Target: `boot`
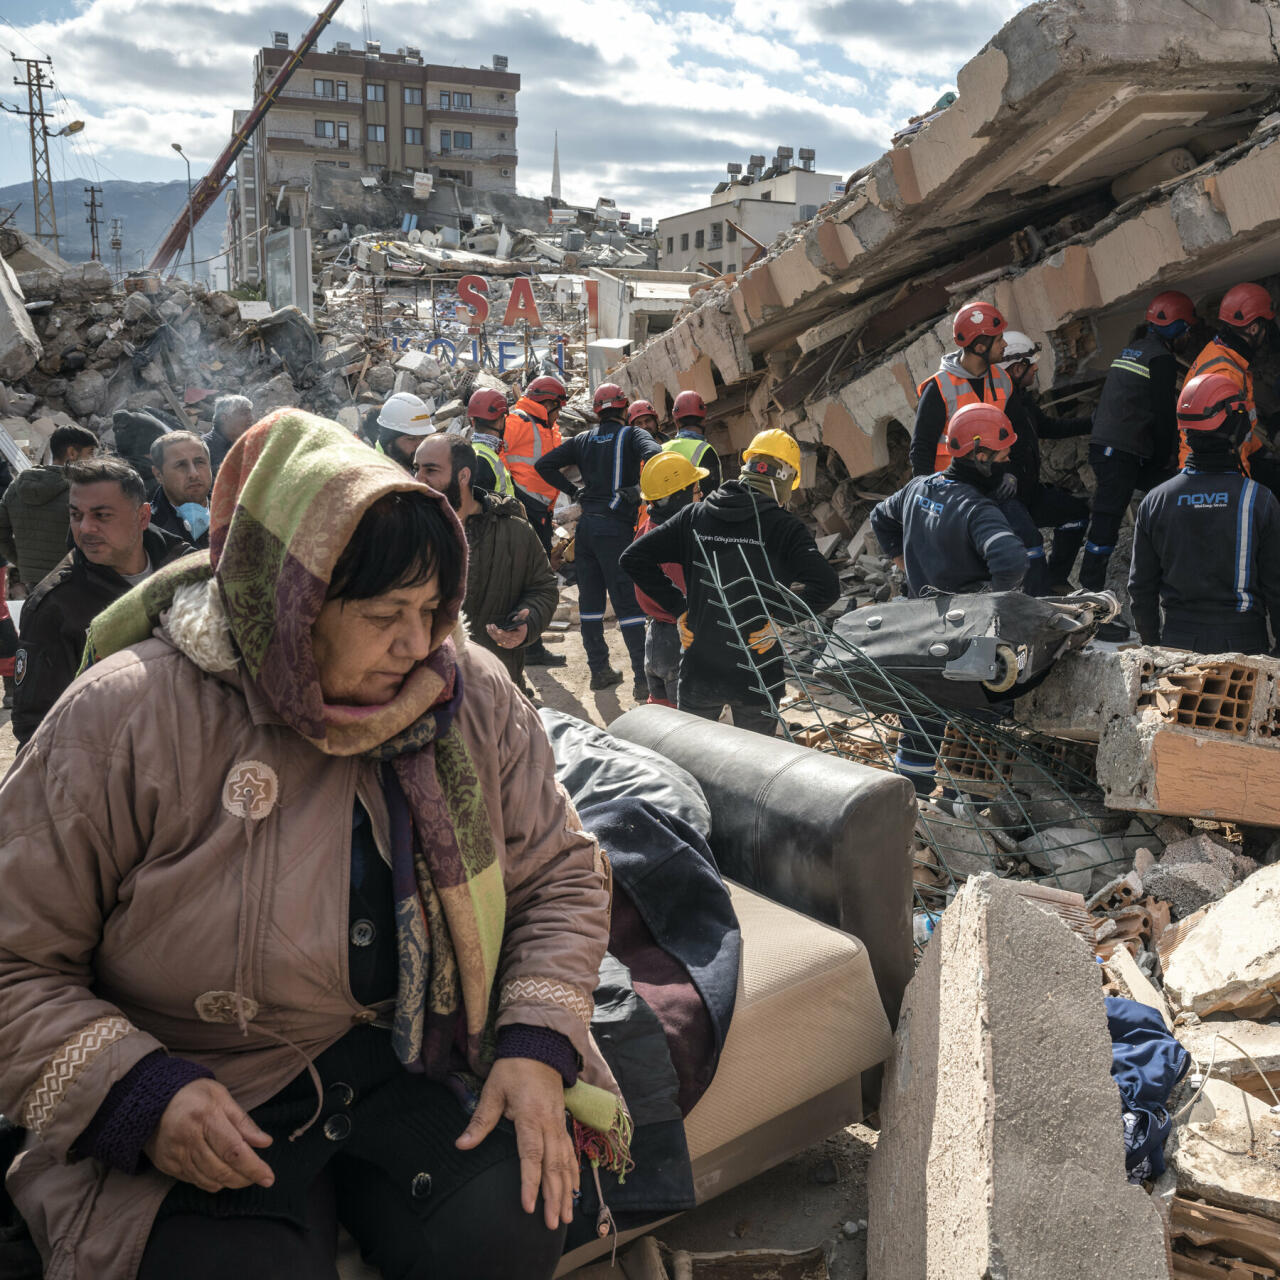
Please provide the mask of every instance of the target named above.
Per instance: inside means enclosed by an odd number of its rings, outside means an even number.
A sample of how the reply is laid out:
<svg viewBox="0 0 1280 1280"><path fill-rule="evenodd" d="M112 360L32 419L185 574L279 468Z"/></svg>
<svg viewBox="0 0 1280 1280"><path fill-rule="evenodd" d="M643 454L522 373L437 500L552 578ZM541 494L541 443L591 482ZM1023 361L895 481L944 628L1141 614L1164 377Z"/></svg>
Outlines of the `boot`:
<svg viewBox="0 0 1280 1280"><path fill-rule="evenodd" d="M597 671L592 672L589 684L590 689L594 691L608 689L621 683L623 679L622 673L610 666Z"/></svg>
<svg viewBox="0 0 1280 1280"><path fill-rule="evenodd" d="M646 703L649 699L649 689L647 680L642 677L636 677L633 683L633 697L639 703Z"/></svg>
<svg viewBox="0 0 1280 1280"><path fill-rule="evenodd" d="M548 650L540 639L524 648L524 657L526 665L531 665L549 667L561 667L567 665L567 657L562 653L554 653Z"/></svg>

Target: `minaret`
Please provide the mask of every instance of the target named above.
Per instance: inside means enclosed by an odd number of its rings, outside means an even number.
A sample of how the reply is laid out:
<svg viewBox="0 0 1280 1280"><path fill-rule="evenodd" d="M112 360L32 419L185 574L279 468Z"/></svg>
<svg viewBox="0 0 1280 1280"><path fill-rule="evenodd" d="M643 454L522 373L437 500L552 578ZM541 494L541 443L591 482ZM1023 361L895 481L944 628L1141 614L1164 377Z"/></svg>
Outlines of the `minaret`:
<svg viewBox="0 0 1280 1280"><path fill-rule="evenodd" d="M560 164L558 148L558 132L556 130L553 154L553 167L551 187L551 197L558 203L561 199L561 185Z"/></svg>

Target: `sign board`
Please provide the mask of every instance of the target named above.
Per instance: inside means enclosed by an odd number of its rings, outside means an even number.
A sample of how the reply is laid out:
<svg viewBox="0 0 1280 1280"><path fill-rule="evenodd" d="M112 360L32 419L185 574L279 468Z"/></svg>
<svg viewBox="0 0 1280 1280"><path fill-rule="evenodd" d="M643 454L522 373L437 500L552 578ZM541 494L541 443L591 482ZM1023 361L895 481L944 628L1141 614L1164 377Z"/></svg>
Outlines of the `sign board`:
<svg viewBox="0 0 1280 1280"><path fill-rule="evenodd" d="M270 302L264 301L243 301L238 304L240 319L245 321L260 320L265 318L272 314L273 308Z"/></svg>
<svg viewBox="0 0 1280 1280"><path fill-rule="evenodd" d="M845 194L845 183L837 181L831 183L830 192L831 196L834 197Z"/></svg>
<svg viewBox="0 0 1280 1280"><path fill-rule="evenodd" d="M577 218L577 210L570 208L552 208L550 212L550 219L551 225L570 225L575 223Z"/></svg>
<svg viewBox="0 0 1280 1280"><path fill-rule="evenodd" d="M598 202L595 212L595 216L598 221L616 221L619 216L616 206L612 204L607 204L602 200Z"/></svg>
<svg viewBox="0 0 1280 1280"><path fill-rule="evenodd" d="M413 175L413 198L423 200L428 199L432 193L434 178L429 172L416 171Z"/></svg>

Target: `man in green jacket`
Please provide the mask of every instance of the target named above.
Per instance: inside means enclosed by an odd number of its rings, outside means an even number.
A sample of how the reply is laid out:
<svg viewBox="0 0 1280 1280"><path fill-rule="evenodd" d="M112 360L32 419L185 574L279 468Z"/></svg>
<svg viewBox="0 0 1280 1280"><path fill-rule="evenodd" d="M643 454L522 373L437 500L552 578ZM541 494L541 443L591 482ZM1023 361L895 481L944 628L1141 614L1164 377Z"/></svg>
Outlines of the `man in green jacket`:
<svg viewBox="0 0 1280 1280"><path fill-rule="evenodd" d="M471 477L476 473L477 457L470 443L460 436L439 434L425 438L415 452L415 479L442 493L461 519L470 549L464 612L470 638L498 655L518 687L524 688L525 649L537 642L559 603L557 582L537 533L526 519L520 502L472 488Z"/></svg>
<svg viewBox="0 0 1280 1280"><path fill-rule="evenodd" d="M17 577L28 593L64 559L69 549L68 481L65 466L83 458L92 457L98 445L97 437L87 428L72 424L57 427L50 438L52 464L34 467L19 473L0 498L0 556L17 567Z"/></svg>

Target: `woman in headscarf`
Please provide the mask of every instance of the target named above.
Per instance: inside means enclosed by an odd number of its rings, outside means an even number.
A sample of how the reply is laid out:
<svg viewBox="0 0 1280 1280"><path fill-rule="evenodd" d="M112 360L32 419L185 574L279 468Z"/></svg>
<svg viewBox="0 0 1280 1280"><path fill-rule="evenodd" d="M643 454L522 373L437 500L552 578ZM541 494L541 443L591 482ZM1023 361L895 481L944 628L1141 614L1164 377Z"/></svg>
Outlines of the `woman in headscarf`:
<svg viewBox="0 0 1280 1280"><path fill-rule="evenodd" d="M580 1157L620 1172L627 1167L630 1121L587 1031L608 928L608 868L554 779L552 755L537 716L490 654L468 646L458 625L467 544L448 503L334 424L288 409L261 422L231 447L214 487L210 549L163 569L95 620L82 675L53 708L0 788L0 1112L29 1131L7 1185L44 1258L46 1280L332 1278L339 1221L387 1278L551 1276L578 1185Z"/></svg>

